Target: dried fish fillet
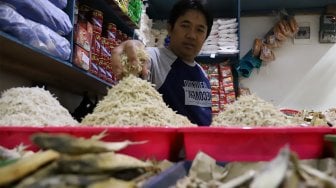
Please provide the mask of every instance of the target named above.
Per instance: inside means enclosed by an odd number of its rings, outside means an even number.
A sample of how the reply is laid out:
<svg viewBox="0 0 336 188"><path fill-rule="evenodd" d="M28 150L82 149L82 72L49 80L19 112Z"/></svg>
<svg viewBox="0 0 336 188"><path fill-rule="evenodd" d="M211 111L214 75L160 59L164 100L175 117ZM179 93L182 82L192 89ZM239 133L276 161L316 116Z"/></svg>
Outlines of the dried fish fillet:
<svg viewBox="0 0 336 188"><path fill-rule="evenodd" d="M130 182L116 179L114 178L110 178L110 179L92 184L87 188L135 188L136 186L137 185L133 182Z"/></svg>
<svg viewBox="0 0 336 188"><path fill-rule="evenodd" d="M73 154L96 153L106 152L113 151L118 151L125 148L130 145L138 144L142 144L147 141L137 142L132 142L127 140L120 142L105 142L94 139L78 138L70 135L64 134L53 134L39 133L32 136L32 141L36 144L43 149L52 149L58 151L62 153Z"/></svg>
<svg viewBox="0 0 336 188"><path fill-rule="evenodd" d="M56 159L60 156L57 152L50 150L39 153L36 153L32 155L25 158L23 158L14 163L8 165L2 168L0 168L0 186L5 185L20 179L28 174L29 174L36 170L43 165Z"/></svg>
<svg viewBox="0 0 336 188"><path fill-rule="evenodd" d="M74 156L66 155L62 155L58 162L60 171L68 173L100 173L104 172L122 170L126 169L139 168L143 168L152 167L152 164L149 162L144 162L133 157L126 155L109 152L107 153L91 154L86 154Z"/></svg>
<svg viewBox="0 0 336 188"><path fill-rule="evenodd" d="M52 175L50 174L55 174L57 171L57 162L54 161L46 166L36 171L36 172L20 181L15 187L16 188L25 188L29 187L33 185L37 182L38 182L42 179L46 177Z"/></svg>
<svg viewBox="0 0 336 188"><path fill-rule="evenodd" d="M48 177L46 177L28 186L22 188L67 188L72 187L70 188L79 187L77 188L89 186L91 184L95 182L100 181L107 179L108 179L108 175L93 175L87 176L83 175L71 174L63 174L59 175L55 174Z"/></svg>
<svg viewBox="0 0 336 188"><path fill-rule="evenodd" d="M252 182L250 185L250 188L276 188L280 185L284 178L289 164L289 160L290 152L289 146L286 146L280 151L277 157L270 162L258 173L257 173Z"/></svg>

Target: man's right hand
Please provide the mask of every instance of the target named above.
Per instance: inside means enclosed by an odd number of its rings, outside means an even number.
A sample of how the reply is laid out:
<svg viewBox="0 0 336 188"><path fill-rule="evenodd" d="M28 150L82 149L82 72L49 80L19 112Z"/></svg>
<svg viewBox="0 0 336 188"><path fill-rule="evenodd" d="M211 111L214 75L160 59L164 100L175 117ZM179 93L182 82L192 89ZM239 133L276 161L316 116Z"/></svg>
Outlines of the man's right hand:
<svg viewBox="0 0 336 188"><path fill-rule="evenodd" d="M142 63L141 62L137 56L137 51L141 49L145 51L145 47L144 44L137 40L128 40L123 42L118 46L113 49L111 55L111 63L112 73L116 76L117 80L121 80L124 75L123 70L121 59L121 55L124 54L127 56L128 62L132 64L132 66L137 66ZM148 62L143 62L141 73L140 71L139 74L142 78L147 78L148 74L148 67L147 69Z"/></svg>

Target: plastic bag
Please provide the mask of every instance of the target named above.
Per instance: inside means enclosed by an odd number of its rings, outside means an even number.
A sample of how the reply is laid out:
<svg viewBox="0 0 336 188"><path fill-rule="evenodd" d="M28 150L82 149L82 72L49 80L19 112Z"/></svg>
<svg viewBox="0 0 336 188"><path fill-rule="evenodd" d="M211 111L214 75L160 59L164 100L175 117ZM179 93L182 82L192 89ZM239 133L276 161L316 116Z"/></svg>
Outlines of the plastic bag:
<svg viewBox="0 0 336 188"><path fill-rule="evenodd" d="M30 20L23 17L19 14L11 7L6 4L0 2L0 29L16 37L21 41L39 49L49 52L51 54L64 60L68 60L70 56L71 52L70 45L69 41L47 27L43 25Z"/></svg>
<svg viewBox="0 0 336 188"><path fill-rule="evenodd" d="M64 9L65 8L67 4L67 0L48 0L57 7L61 9Z"/></svg>
<svg viewBox="0 0 336 188"><path fill-rule="evenodd" d="M38 23L40 23L47 26L61 35L66 35L70 33L73 27L68 15L60 9L50 2L46 0L0 0L1 1L9 4L13 6L18 13L22 15L22 16Z"/></svg>

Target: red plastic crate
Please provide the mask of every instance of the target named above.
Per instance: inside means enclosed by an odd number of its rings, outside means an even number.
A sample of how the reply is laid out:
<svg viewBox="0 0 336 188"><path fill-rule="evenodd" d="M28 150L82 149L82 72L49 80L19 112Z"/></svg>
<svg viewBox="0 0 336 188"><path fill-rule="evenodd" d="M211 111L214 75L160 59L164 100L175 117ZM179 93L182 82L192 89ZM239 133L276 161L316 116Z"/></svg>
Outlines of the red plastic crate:
<svg viewBox="0 0 336 188"><path fill-rule="evenodd" d="M132 127L126 128L104 127L0 127L0 145L8 148L12 148L22 143L31 147L27 148L34 151L38 150L38 147L30 141L30 136L35 133L39 132L50 133L65 133L80 137L88 138L95 134L98 134L107 129L107 136L101 139L105 141L121 141L125 140L138 141L142 141L147 140L146 144L132 145L118 152L133 156L142 159L154 159L161 160L166 159L174 161L178 158L179 151L182 146L182 139L178 135L176 128L148 127Z"/></svg>
<svg viewBox="0 0 336 188"><path fill-rule="evenodd" d="M183 132L184 140L184 144L187 160L193 160L199 150L201 150L214 158L218 161L266 161L270 160L276 156L280 148L287 144L290 146L291 150L297 153L300 159L318 158L323 157L330 152L325 151L327 148L323 138L324 134L332 133L334 129L327 127L278 127L280 128L272 127L244 128L207 127L200 127L196 128L183 128L178 131Z"/></svg>

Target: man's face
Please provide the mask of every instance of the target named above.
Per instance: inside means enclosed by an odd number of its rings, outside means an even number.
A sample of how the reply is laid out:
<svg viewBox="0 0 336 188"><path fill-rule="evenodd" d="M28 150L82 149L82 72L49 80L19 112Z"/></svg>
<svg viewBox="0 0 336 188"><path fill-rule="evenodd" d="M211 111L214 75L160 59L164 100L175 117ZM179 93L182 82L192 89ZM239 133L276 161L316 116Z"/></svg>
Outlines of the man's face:
<svg viewBox="0 0 336 188"><path fill-rule="evenodd" d="M177 56L183 60L191 62L195 60L194 59L198 54L201 49L204 42L206 38L207 31L207 27L206 20L203 14L196 10L188 10L185 14L179 17L176 21L174 27L168 24L168 32L170 36L170 40L169 49L173 51Z"/></svg>

